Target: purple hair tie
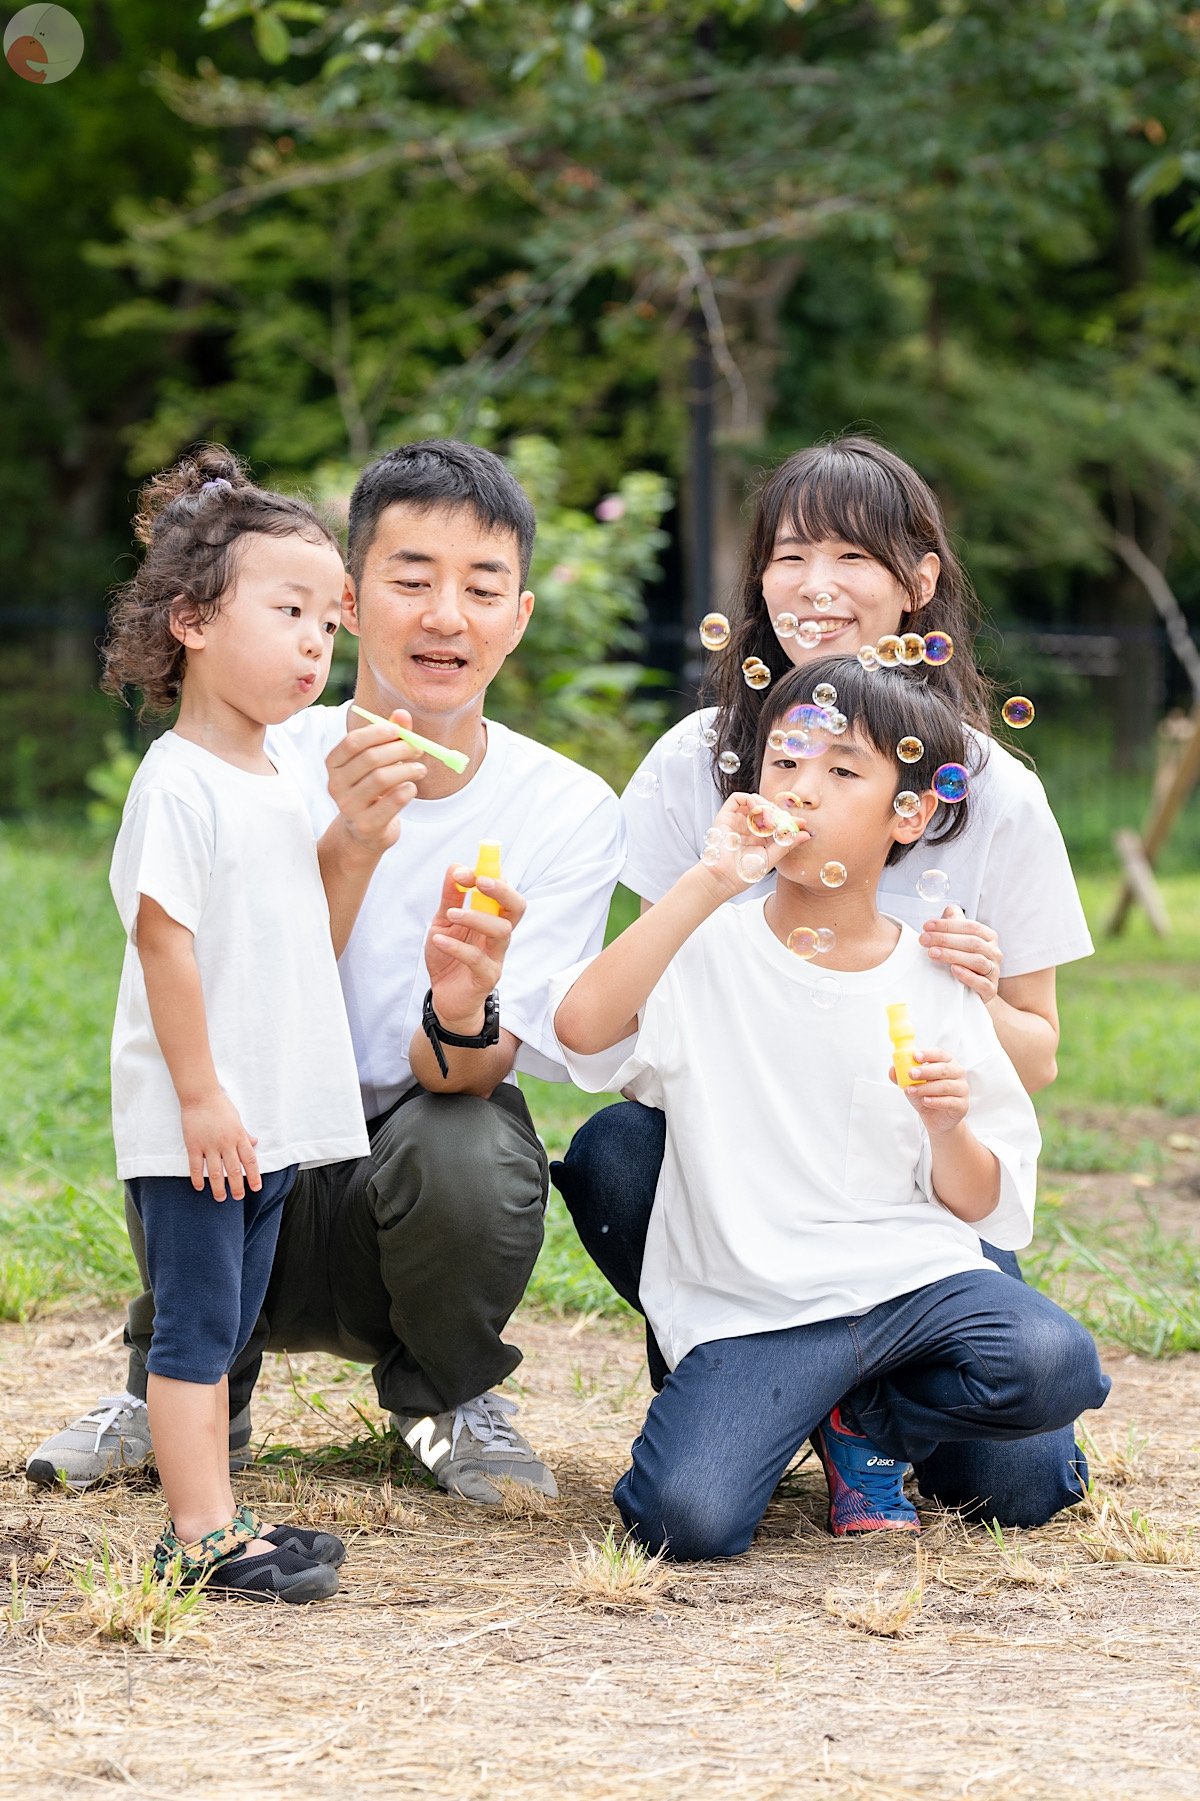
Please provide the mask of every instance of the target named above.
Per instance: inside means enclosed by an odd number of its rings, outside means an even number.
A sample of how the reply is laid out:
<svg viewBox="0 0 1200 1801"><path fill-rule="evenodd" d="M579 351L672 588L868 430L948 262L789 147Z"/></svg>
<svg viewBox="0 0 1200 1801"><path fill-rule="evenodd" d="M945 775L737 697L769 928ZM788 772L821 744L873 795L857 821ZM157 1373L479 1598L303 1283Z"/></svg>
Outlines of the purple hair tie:
<svg viewBox="0 0 1200 1801"><path fill-rule="evenodd" d="M232 483L225 478L212 478L204 482L199 491L200 495L216 492L233 492Z"/></svg>

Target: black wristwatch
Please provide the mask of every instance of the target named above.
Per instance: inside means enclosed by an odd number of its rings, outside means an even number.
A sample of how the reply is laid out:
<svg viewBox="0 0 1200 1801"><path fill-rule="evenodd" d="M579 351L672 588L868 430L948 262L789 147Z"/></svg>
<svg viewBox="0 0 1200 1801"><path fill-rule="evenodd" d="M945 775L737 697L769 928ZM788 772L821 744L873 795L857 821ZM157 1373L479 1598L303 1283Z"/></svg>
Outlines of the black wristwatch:
<svg viewBox="0 0 1200 1801"><path fill-rule="evenodd" d="M433 1048L443 1079L447 1079L449 1072L442 1045L466 1048L486 1048L499 1042L499 1000L495 990L484 1001L484 1023L480 1034L466 1035L451 1032L442 1025L434 1009L432 987L427 992L423 1003L422 1027Z"/></svg>

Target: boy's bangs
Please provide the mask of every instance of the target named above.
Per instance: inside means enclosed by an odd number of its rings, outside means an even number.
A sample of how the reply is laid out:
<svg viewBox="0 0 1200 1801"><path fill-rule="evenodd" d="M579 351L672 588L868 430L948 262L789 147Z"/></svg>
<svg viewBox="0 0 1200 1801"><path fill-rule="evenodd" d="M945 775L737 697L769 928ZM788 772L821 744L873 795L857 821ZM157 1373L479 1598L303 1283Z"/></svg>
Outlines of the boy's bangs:
<svg viewBox="0 0 1200 1801"><path fill-rule="evenodd" d="M782 505L781 526L791 529L804 543L839 540L864 550L907 586L916 555L895 522L909 512L905 498L879 467L866 461L831 450L803 472Z"/></svg>

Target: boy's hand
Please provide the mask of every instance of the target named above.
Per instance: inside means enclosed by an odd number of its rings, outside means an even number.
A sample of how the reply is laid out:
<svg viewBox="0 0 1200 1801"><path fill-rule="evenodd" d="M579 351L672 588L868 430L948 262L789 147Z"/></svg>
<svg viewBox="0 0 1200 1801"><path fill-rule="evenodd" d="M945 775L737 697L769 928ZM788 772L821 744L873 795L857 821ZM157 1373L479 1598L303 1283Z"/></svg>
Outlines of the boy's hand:
<svg viewBox="0 0 1200 1801"><path fill-rule="evenodd" d="M934 1137L950 1132L967 1118L970 1096L965 1070L943 1050L934 1048L914 1054L914 1061L920 1071L914 1070L914 1085L902 1090L930 1135ZM898 1079L892 1066L888 1075L893 1084Z"/></svg>
<svg viewBox="0 0 1200 1801"><path fill-rule="evenodd" d="M526 909L522 896L503 879L477 877L472 869L455 865L447 871L437 912L431 923L425 946L425 959L433 994L433 1006L439 1020L448 1030L470 1036L482 1030L484 1002L498 984L511 933ZM460 889L474 886L500 904L502 912L494 915L466 907Z"/></svg>
<svg viewBox="0 0 1200 1801"><path fill-rule="evenodd" d="M966 918L962 907L948 905L938 919L927 921L920 937L921 944L927 948L931 959L945 964L957 980L980 995L986 1005L996 998L1003 955L996 932L980 922Z"/></svg>
<svg viewBox="0 0 1200 1801"><path fill-rule="evenodd" d="M226 1198L226 1183L232 1198L244 1199L246 1186L257 1192L262 1185L254 1149L258 1140L248 1134L236 1109L222 1089L202 1099L181 1104L181 1120L192 1186L198 1191L203 1190L207 1174L214 1200L221 1202Z"/></svg>
<svg viewBox="0 0 1200 1801"><path fill-rule="evenodd" d="M398 840L400 833L400 814L418 792L417 785L428 773L418 751L380 724L365 722L349 730L326 757L329 791L348 835L360 848L379 856ZM398 708L389 716L404 728L411 728L411 714Z"/></svg>
<svg viewBox="0 0 1200 1801"><path fill-rule="evenodd" d="M811 835L806 828L798 827L781 843L772 836L763 837L750 830L750 819L757 815L775 816L784 823L790 818L785 811L757 794L735 793L724 802L709 832L700 862L720 890L720 899L725 900L761 879L796 847L809 841ZM739 870L739 861L755 854L762 853L755 863L762 862L761 872L748 881Z"/></svg>

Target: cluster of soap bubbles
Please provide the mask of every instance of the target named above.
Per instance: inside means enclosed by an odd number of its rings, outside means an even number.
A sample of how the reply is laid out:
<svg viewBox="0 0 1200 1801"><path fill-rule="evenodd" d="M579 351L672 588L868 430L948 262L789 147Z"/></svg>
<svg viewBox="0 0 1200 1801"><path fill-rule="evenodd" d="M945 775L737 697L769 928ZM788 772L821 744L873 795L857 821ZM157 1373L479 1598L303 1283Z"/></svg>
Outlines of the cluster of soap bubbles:
<svg viewBox="0 0 1200 1801"><path fill-rule="evenodd" d="M935 666L942 666L950 661L954 653L953 641L947 633L934 631L926 634L911 632L902 635L886 634L873 645L863 645L856 654L860 664L866 671L916 666L923 663Z"/></svg>
<svg viewBox="0 0 1200 1801"><path fill-rule="evenodd" d="M808 961L819 955L829 955L836 947L836 935L831 927L815 928L808 926L799 926L790 933L786 942L787 949L803 960Z"/></svg>
<svg viewBox="0 0 1200 1801"><path fill-rule="evenodd" d="M770 669L758 657L749 657L742 663L742 675L748 687L759 692L769 686L772 679Z"/></svg>

